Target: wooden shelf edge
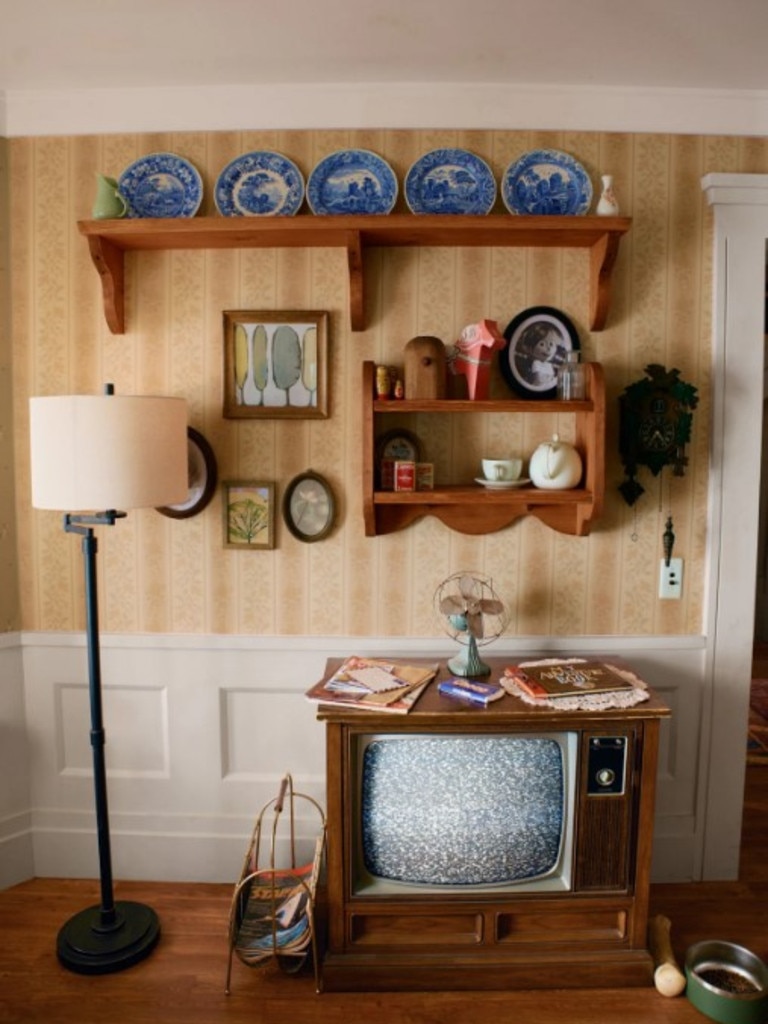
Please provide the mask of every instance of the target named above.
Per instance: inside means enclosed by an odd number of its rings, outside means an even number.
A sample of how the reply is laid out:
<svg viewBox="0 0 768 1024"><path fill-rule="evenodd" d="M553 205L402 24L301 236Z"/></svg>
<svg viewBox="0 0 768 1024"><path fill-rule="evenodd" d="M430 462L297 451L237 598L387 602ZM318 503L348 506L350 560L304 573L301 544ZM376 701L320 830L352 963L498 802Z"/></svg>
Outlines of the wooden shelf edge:
<svg viewBox="0 0 768 1024"><path fill-rule="evenodd" d="M489 490L477 485L460 484L436 487L432 490L408 491L375 491L373 495L373 505L415 505L425 504L436 506L470 505L476 508L478 500L482 499L483 506L523 507L530 512L538 506L555 504L569 506L592 502L592 493L585 488L553 489L536 488L532 485L510 490Z"/></svg>
<svg viewBox="0 0 768 1024"><path fill-rule="evenodd" d="M526 216L507 214L492 214L485 216L423 215L399 214L358 216L301 214L289 217L250 217L132 218L78 221L78 228L83 235L107 237L122 249L214 248L308 246L346 246L349 231L359 233L364 247L389 246L459 245L590 248L606 234L621 236L630 229L632 220L626 217L574 216Z"/></svg>
<svg viewBox="0 0 768 1024"><path fill-rule="evenodd" d="M477 503L457 504L377 504L373 507L371 519L366 521L366 536L382 535L399 531L426 516L434 516L449 528L463 534L477 536L500 531L526 515L532 515L549 527L563 534L578 536L584 536L589 533L594 516L591 501L571 504L527 506L523 504L484 506L479 514Z"/></svg>
<svg viewBox="0 0 768 1024"><path fill-rule="evenodd" d="M459 414L464 413L518 413L522 414L545 413L592 412L595 406L591 400L567 401L556 399L548 400L528 399L502 399L485 400L451 399L410 400L404 399L374 400L373 407L375 413L386 415L390 414L429 413Z"/></svg>
<svg viewBox="0 0 768 1024"><path fill-rule="evenodd" d="M590 328L597 332L605 327L609 305L612 273L621 238L631 227L631 218L586 216L517 216L503 213L484 217L396 215L358 217L301 215L294 217L248 218L205 217L160 219L80 220L77 229L87 238L93 262L101 278L106 319L113 334L124 333L124 251L223 248L345 247L348 261L350 321L353 332L365 330L364 249L381 246L473 246L590 248Z"/></svg>

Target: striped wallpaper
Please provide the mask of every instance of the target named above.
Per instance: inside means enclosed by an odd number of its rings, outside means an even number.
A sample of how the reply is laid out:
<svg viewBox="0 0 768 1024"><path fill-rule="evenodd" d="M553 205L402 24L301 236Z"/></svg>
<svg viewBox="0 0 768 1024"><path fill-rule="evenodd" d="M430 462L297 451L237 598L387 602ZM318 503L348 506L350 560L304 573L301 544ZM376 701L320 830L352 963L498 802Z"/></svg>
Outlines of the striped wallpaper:
<svg viewBox="0 0 768 1024"><path fill-rule="evenodd" d="M13 435L21 608L17 624L13 599L0 587L0 623L29 630L83 629L83 604L79 545L62 531L59 515L30 509L27 396L99 390L107 379L122 393L168 393L188 398L191 422L215 449L220 479L273 481L279 498L294 475L310 467L330 479L339 503L338 526L328 539L308 546L294 539L278 517L274 550L252 552L224 548L220 493L200 516L176 521L144 509L100 531L101 626L105 631L261 635L432 636L439 632L432 611L432 594L442 577L464 568L490 573L512 612L508 632L513 635L684 634L701 632L708 445L712 224L699 184L705 172L768 172L768 140L718 137L505 131L406 131L184 133L11 139L8 144L10 185ZM90 215L98 172L115 175L142 154L163 150L181 154L198 166L207 188L201 213L215 214L211 190L219 172L233 157L253 149L273 148L292 158L307 176L318 159L337 149L362 146L387 158L402 181L411 163L433 147L464 146L486 159L499 177L514 158L534 147L562 148L586 165L596 188L602 173L612 173L622 212L634 221L621 246L606 330L591 334L588 327L588 254L578 250L391 249L371 252L367 330L353 334L349 329L346 254L341 250L197 251L130 255L126 261L126 334L113 337L104 322L99 281L75 222ZM495 534L475 537L453 533L431 517L394 536L365 538L361 510L360 376L363 359L401 364L404 344L415 335L429 334L451 343L466 324L488 317L503 327L521 310L541 303L562 309L578 328L584 358L604 363L608 387L607 492L604 515L587 539L560 535L529 518ZM231 420L222 418L223 313L225 309L322 309L330 313L330 417L325 420ZM647 493L632 511L618 495L617 396L651 361L673 366L700 389L688 473L684 478L642 476ZM686 571L682 601L657 600L661 535L670 510ZM455 431L456 456L498 447L499 426L489 417L465 418L470 437ZM503 442L526 455L556 426L537 417L535 426L519 424Z"/></svg>

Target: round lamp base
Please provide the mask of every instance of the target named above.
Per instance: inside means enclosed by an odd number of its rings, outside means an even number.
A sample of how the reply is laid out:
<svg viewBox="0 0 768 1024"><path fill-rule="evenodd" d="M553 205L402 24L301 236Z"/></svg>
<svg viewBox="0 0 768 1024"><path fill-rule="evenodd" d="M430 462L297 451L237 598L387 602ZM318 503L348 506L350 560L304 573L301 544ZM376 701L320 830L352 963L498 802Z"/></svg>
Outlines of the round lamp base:
<svg viewBox="0 0 768 1024"><path fill-rule="evenodd" d="M115 903L113 913L105 914L99 905L82 911L70 918L60 929L57 940L57 956L64 967L81 974L104 974L119 971L134 965L146 957L156 945L160 935L160 925L156 913L145 905L133 902L120 901Z"/></svg>

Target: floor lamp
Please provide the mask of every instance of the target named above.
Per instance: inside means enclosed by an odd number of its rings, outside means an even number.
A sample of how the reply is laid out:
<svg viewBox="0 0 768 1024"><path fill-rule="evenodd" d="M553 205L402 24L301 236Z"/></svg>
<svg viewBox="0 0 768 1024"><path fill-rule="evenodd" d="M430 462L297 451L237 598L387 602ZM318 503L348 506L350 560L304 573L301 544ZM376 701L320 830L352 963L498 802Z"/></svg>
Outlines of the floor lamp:
<svg viewBox="0 0 768 1024"><path fill-rule="evenodd" d="M154 910L140 903L114 900L113 892L102 703L96 569L97 542L93 527L113 524L127 513L116 509L166 506L186 499L188 492L187 447L187 407L184 399L146 396L114 396L112 385L106 385L105 395L37 397L30 399L30 428L32 503L35 508L65 511L64 530L81 536L85 576L86 634L89 681L90 723L101 892L101 903L76 914L59 929L56 952L63 966L82 974L107 974L134 965L149 954L159 939L160 925Z"/></svg>

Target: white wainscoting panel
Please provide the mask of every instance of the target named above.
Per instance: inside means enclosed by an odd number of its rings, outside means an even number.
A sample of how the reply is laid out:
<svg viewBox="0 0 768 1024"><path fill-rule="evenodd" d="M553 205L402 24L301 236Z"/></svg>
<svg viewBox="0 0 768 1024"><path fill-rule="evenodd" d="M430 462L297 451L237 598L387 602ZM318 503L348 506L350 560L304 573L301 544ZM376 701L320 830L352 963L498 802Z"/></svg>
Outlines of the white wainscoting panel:
<svg viewBox="0 0 768 1024"><path fill-rule="evenodd" d="M109 724L108 773L110 777L149 778L167 778L169 774L168 712L166 687L131 687L111 686L103 691L103 719ZM90 775L92 771L92 749L88 731L82 727L90 717L89 692L87 684L60 684L55 687L57 750L60 757L59 770L61 775Z"/></svg>
<svg viewBox="0 0 768 1024"><path fill-rule="evenodd" d="M308 717L314 717L309 705L297 708L297 693L266 688L262 689L224 688L221 692L222 777L225 782L273 782L275 766L284 765L288 772L296 759L296 745L298 737L310 735L316 730L306 722ZM321 757L313 766L313 774L318 776L324 772L324 763ZM310 765L304 764L305 774Z"/></svg>
<svg viewBox="0 0 768 1024"><path fill-rule="evenodd" d="M698 877L700 869L699 856L702 843L705 785L698 782L707 778L708 767L701 735L704 701L709 688L705 686L705 650L667 648L661 657L653 644L650 651L623 652L638 674L654 688L672 711L670 719L662 722L659 757L654 843L653 878L656 882L687 881Z"/></svg>
<svg viewBox="0 0 768 1024"><path fill-rule="evenodd" d="M325 730L303 693L323 674L327 658L356 653L446 657L446 640L290 637L103 635L102 668L114 879L234 882L239 875L257 812L276 795L284 773L291 773L295 788L325 805ZM97 877L98 868L89 749L85 646L81 635L28 633L22 636L29 770L28 831L32 836L33 863L29 872L40 876ZM706 769L702 740L707 708L706 644L702 638L587 638L519 638L494 645L494 654L511 660L543 654L622 655L674 708L673 719L663 725L657 808L654 880L696 878L704 832L700 806ZM311 805L300 802L296 817L300 858L310 852L319 820Z"/></svg>
<svg viewBox="0 0 768 1024"><path fill-rule="evenodd" d="M24 705L24 683L21 639L18 633L0 634L0 890L31 877L34 873L32 834L29 758Z"/></svg>

